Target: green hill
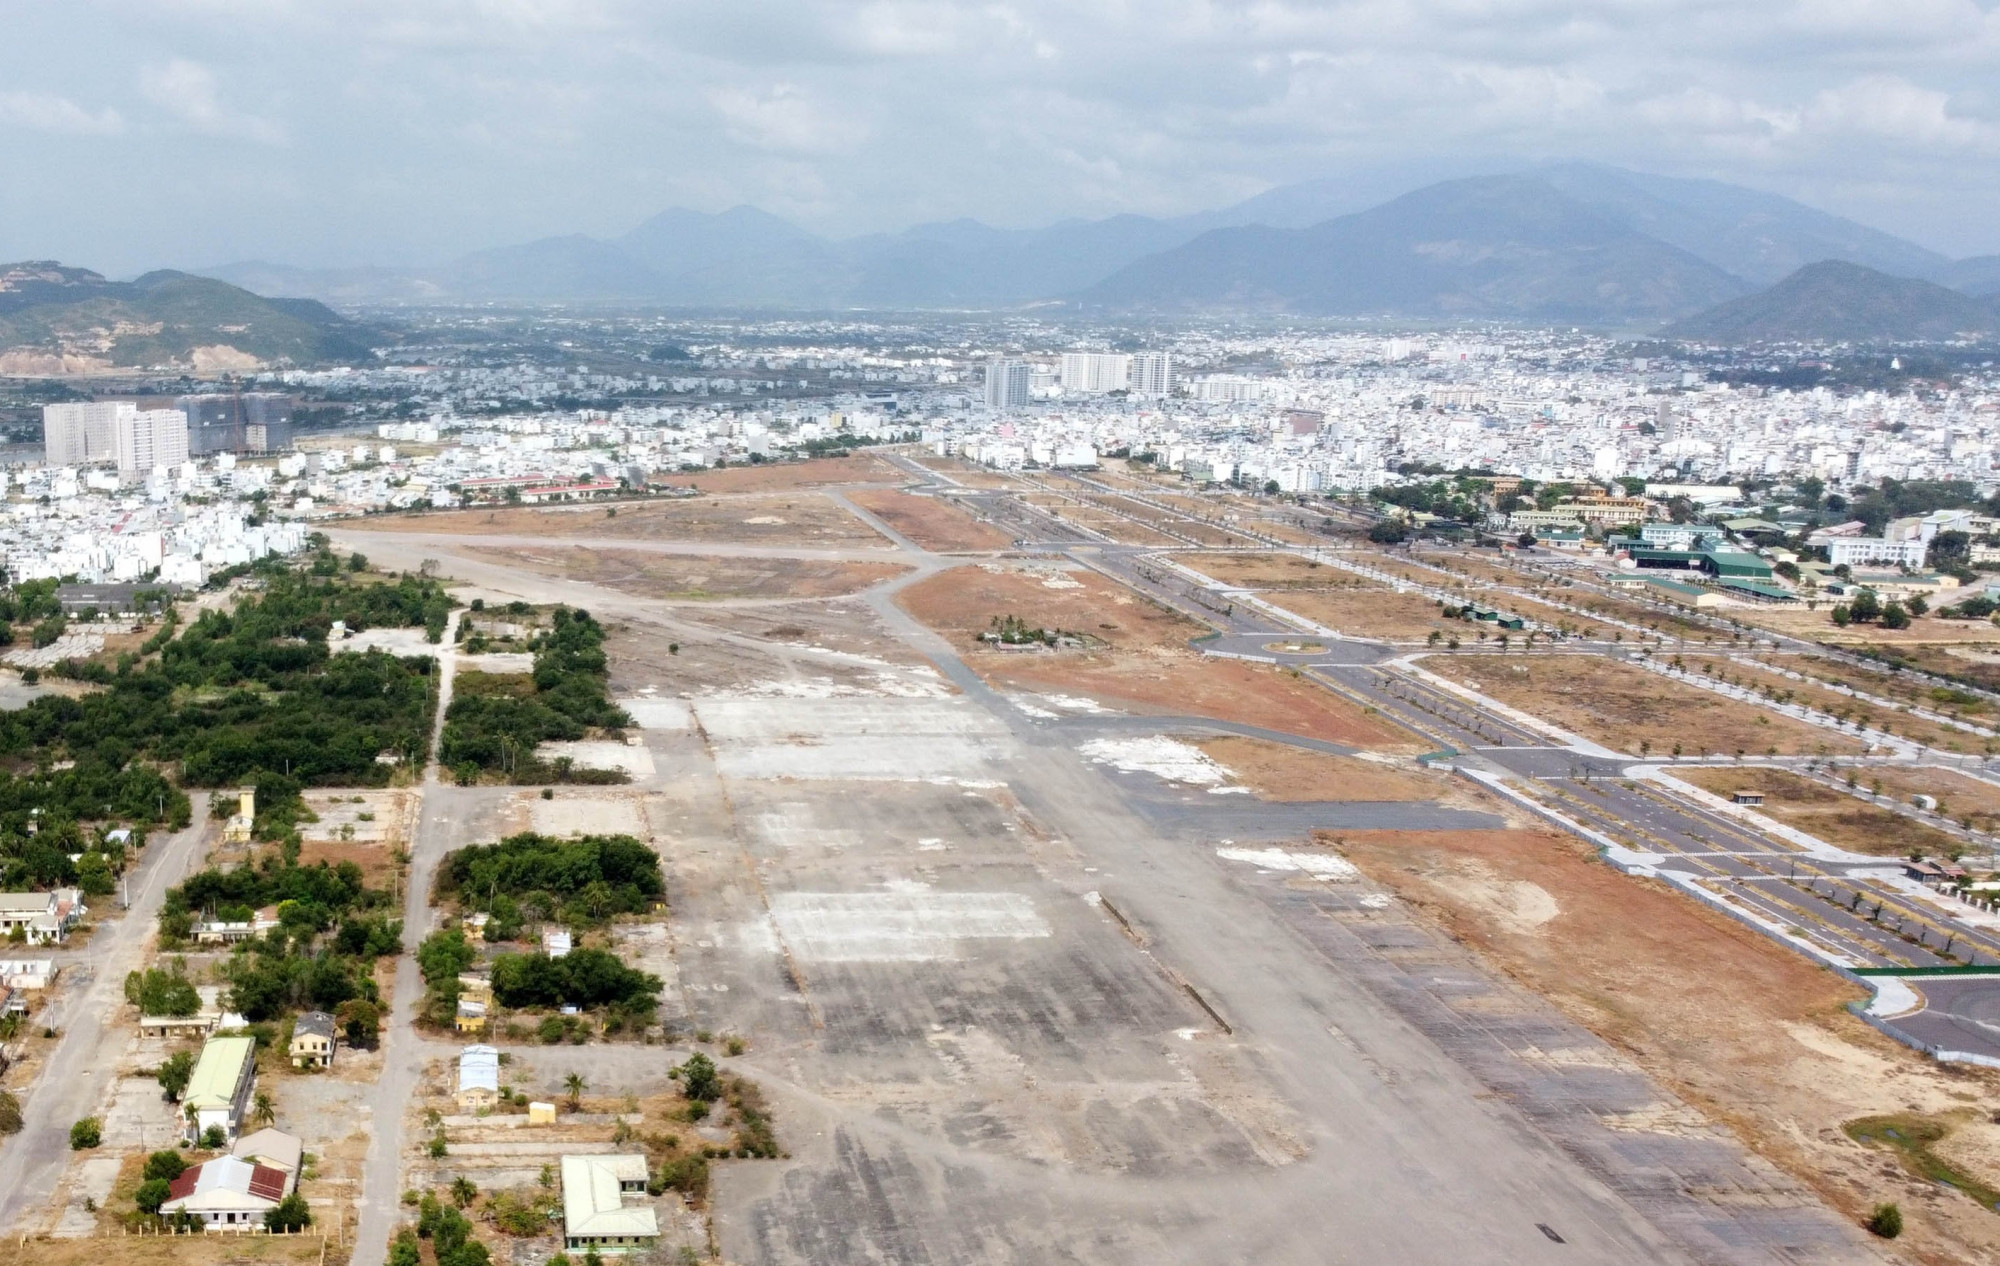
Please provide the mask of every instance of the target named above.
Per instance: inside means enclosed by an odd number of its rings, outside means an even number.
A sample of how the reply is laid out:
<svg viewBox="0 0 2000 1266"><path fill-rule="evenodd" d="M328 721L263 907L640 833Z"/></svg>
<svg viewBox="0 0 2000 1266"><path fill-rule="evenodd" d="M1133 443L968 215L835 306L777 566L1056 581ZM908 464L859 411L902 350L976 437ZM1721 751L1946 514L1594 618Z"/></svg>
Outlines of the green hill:
<svg viewBox="0 0 2000 1266"><path fill-rule="evenodd" d="M368 360L384 333L348 320L315 300L269 300L222 281L171 271L151 272L129 283L110 282L95 272L43 260L0 266L0 355L30 361L39 357L64 358L66 364L123 367L246 367L247 363L305 365Z"/></svg>

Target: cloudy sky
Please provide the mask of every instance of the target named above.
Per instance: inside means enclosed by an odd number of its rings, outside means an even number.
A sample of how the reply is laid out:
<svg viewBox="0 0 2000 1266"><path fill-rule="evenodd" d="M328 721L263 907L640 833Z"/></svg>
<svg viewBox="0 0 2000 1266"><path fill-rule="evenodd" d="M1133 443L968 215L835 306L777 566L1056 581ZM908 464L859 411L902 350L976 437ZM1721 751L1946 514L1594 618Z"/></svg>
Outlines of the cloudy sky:
<svg viewBox="0 0 2000 1266"><path fill-rule="evenodd" d="M1414 163L1434 172L1513 158L1596 158L1659 173L1716 177L1783 193L1957 254L2000 252L2000 0L1246 0L879 0L0 0L0 258L53 257L114 272L259 258L311 265L432 262L475 248L572 231L613 235L670 204L712 211L748 201L821 231L847 235L966 215L1013 227L1129 211L1165 215L1219 206L1285 182Z"/></svg>

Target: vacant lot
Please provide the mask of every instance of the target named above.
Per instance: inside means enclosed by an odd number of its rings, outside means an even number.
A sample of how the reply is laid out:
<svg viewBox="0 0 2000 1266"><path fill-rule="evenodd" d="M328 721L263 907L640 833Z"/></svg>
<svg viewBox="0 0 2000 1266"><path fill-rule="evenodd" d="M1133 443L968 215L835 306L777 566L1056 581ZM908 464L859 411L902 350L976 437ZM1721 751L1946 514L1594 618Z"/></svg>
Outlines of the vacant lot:
<svg viewBox="0 0 2000 1266"><path fill-rule="evenodd" d="M1858 1220L1878 1201L1900 1201L1909 1227L1898 1247L1915 1262L1990 1262L2000 1250L2000 1219L1963 1196L1916 1178L1845 1137L1840 1126L1857 1117L1899 1111L1947 1112L1990 1095L2000 1081L1989 1074L1947 1070L1875 1033L1843 1010L1859 991L1778 945L1655 882L1627 877L1599 863L1588 846L1566 835L1536 830L1435 833L1341 832L1341 848L1372 877L1394 888L1511 976L1548 997L1571 1017L1632 1055L1654 1077L1737 1134L1747 1145L1817 1189L1835 1208ZM2000 1181L1990 1162L1981 1178Z"/></svg>
<svg viewBox="0 0 2000 1266"><path fill-rule="evenodd" d="M972 667L992 682L1039 692L1088 695L1122 708L1157 715L1193 715L1240 722L1358 747L1411 752L1423 750L1404 732L1291 672L1241 662L1210 659L1188 648L1188 641L1208 630L1091 572L992 565L958 568L904 590L897 600L918 619L950 637ZM991 649L976 640L995 618L1012 614L1039 626L1076 631L1094 640L1090 649L1055 652L1008 652Z"/></svg>
<svg viewBox="0 0 2000 1266"><path fill-rule="evenodd" d="M470 551L540 574L603 586L640 597L693 602L739 599L785 599L822 598L855 593L908 572L898 564L658 554L557 544L550 547L479 547Z"/></svg>
<svg viewBox="0 0 2000 1266"><path fill-rule="evenodd" d="M1846 793L1786 771L1755 768L1681 768L1674 775L1726 798L1740 791L1762 794L1766 800L1759 811L1782 823L1850 851L1886 856L1905 856L1913 851L1936 856L1961 846L1952 836L1888 810L1870 805ZM1861 786L1868 786L1873 778L1872 770L1862 771Z"/></svg>
<svg viewBox="0 0 2000 1266"><path fill-rule="evenodd" d="M1938 801L1939 811L1956 820L1970 819L1972 828L1989 832L2000 830L2000 788L1953 771L1943 769L1884 766L1853 771L1861 786L1872 787L1878 784L1882 793L1907 802L1916 794L1930 795Z"/></svg>
<svg viewBox="0 0 2000 1266"><path fill-rule="evenodd" d="M1870 645L1891 648L1901 652L1932 645L1940 647L1953 644L1982 645L2000 644L2000 628L1986 621L1951 621L1926 617L1914 620L1907 630L1889 630L1877 625L1851 625L1844 629L1834 624L1831 617L1832 601L1822 600L1817 611L1794 608L1783 609L1747 608L1730 613L1747 623L1826 643L1858 649ZM1950 593L1939 597L1939 602L1950 602Z"/></svg>
<svg viewBox="0 0 2000 1266"><path fill-rule="evenodd" d="M1852 649L1863 652L1876 651L1888 658L1922 670L1992 690L2000 689L2000 643L1970 643L1946 645L1899 645L1892 647L1871 643L1856 644ZM1936 627L1955 627L1941 622Z"/></svg>
<svg viewBox="0 0 2000 1266"><path fill-rule="evenodd" d="M765 492L846 484L906 480L906 473L871 454L858 453L839 458L821 458L798 462L767 463L676 474L657 478L655 482L713 493Z"/></svg>
<svg viewBox="0 0 2000 1266"><path fill-rule="evenodd" d="M1379 584L1338 568L1288 553L1276 552L1189 554L1178 560L1223 583L1254 589L1380 589Z"/></svg>
<svg viewBox="0 0 2000 1266"><path fill-rule="evenodd" d="M1181 646L1209 631L1093 572L1056 566L1006 563L959 567L909 587L898 596L899 604L926 624L948 635L962 651L979 649L978 635L988 629L996 617L1016 616L1035 626L1078 632L1118 650L1144 646Z"/></svg>
<svg viewBox="0 0 2000 1266"><path fill-rule="evenodd" d="M1352 636L1407 641L1423 640L1432 632L1470 642L1492 626L1445 619L1437 602L1413 593L1399 593L1387 587L1354 587L1325 592L1301 591L1269 594L1268 600L1299 615Z"/></svg>
<svg viewBox="0 0 2000 1266"><path fill-rule="evenodd" d="M976 519L951 498L915 495L895 490L873 489L848 493L851 501L883 519L891 527L924 548L935 552L1003 550L1011 544L1011 537L1000 529Z"/></svg>
<svg viewBox="0 0 2000 1266"><path fill-rule="evenodd" d="M1458 786L1449 776L1398 768L1359 758L1331 755L1268 740L1229 736L1196 740L1194 744L1233 773L1237 782L1248 787L1260 799L1277 802L1356 801L1360 802L1437 800L1448 797Z"/></svg>
<svg viewBox="0 0 2000 1266"><path fill-rule="evenodd" d="M536 507L499 507L432 514L373 518L366 522L367 530L444 534L715 541L793 546L888 547L886 540L843 507L822 495L808 492L793 496L695 497L620 503L614 506Z"/></svg>
<svg viewBox="0 0 2000 1266"><path fill-rule="evenodd" d="M1620 750L1642 755L1680 750L1688 754L1749 752L1763 754L1775 747L1780 754L1848 753L1861 751L1861 744L1827 729L1786 718L1758 706L1730 700L1603 656L1574 654L1456 655L1426 656L1423 666L1508 704Z"/></svg>
<svg viewBox="0 0 2000 1266"><path fill-rule="evenodd" d="M1886 729L1939 750L1957 752L1982 750L1986 743L1980 736L1871 702L1857 699L1814 682L1798 682L1766 670L1762 661L1738 662L1689 656L1684 661L1691 672L1700 674L1704 666L1729 681L1825 712L1838 718L1857 720L1873 729ZM1916 695L1915 691L1906 690L1897 692L1906 697ZM1786 661L1778 661L1777 668L1794 667ZM1926 699L1924 703L1934 710L1941 706Z"/></svg>

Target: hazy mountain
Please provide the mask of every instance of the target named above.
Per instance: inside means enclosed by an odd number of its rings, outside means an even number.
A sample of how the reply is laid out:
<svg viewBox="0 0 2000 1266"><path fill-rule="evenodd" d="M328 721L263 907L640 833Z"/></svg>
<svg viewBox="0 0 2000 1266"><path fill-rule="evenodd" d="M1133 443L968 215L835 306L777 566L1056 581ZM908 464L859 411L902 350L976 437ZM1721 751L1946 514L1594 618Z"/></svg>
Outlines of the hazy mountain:
<svg viewBox="0 0 2000 1266"><path fill-rule="evenodd" d="M1948 258L1894 236L1777 196L1715 181L1658 177L1595 164L1578 163L1546 167L1538 173L1557 189L1632 230L1664 241L1750 282L1766 286L1810 263L1832 258L1857 263L1897 275L1933 278L1952 265Z"/></svg>
<svg viewBox="0 0 2000 1266"><path fill-rule="evenodd" d="M1121 308L1260 309L1323 315L1398 315L1598 322L1642 321L1695 311L1746 291L1746 284L1684 250L1632 230L1534 176L1500 176L1443 182L1375 208L1304 229L1221 229L1127 267L1083 295L1088 303Z"/></svg>
<svg viewBox="0 0 2000 1266"><path fill-rule="evenodd" d="M1766 342L1918 342L2000 332L2000 312L1990 303L1926 281L1892 276L1873 269L1842 261L1824 261L1806 266L1768 289L1729 301L1666 328L1663 335L1693 341L1736 344Z"/></svg>
<svg viewBox="0 0 2000 1266"><path fill-rule="evenodd" d="M1986 297L2000 296L2000 255L1986 255L1956 261L1945 276L1934 278L1966 293Z"/></svg>
<svg viewBox="0 0 2000 1266"><path fill-rule="evenodd" d="M25 366L39 357L119 366L204 363L229 368L242 361L310 363L364 358L381 333L342 318L316 300L304 299L269 300L219 280L171 271L151 272L129 283L112 282L91 271L36 261L0 266L0 353Z"/></svg>
<svg viewBox="0 0 2000 1266"><path fill-rule="evenodd" d="M1445 315L1474 313L1595 322L1684 314L1784 276L1806 263L1836 258L1978 291L2000 289L2000 260L1954 262L1912 243L1774 195L1709 181L1654 177L1584 162L1534 167L1496 155L1482 173L1393 196L1448 169L1440 164L1385 167L1275 188L1227 208L1169 219L1127 215L1005 230L966 219L841 240L825 238L757 208L742 206L717 214L669 209L614 240L573 236L478 251L432 269L303 270L250 262L203 271L250 289L352 303L553 302L764 308L1004 308L1078 296L1128 306L1223 306ZM1308 240L1255 233L1255 228L1317 234L1315 251L1369 250L1365 216L1400 207L1438 216L1454 201L1464 213L1449 224L1412 223L1419 236L1394 247L1395 279L1376 261L1356 260L1352 277L1319 276L1310 302L1282 256ZM1520 199L1480 202L1470 191L1528 187L1561 196L1577 235L1560 242L1524 231L1534 216ZM1412 252L1412 243L1435 238L1490 252L1478 260ZM1137 280L1175 267L1195 271L1170 283Z"/></svg>

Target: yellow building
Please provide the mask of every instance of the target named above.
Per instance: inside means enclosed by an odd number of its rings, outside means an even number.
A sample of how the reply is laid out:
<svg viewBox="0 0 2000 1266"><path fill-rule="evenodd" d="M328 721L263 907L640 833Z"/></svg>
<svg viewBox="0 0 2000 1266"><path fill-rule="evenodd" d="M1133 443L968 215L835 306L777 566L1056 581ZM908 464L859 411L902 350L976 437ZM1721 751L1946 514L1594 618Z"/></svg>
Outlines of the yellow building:
<svg viewBox="0 0 2000 1266"><path fill-rule="evenodd" d="M252 840L255 812L255 788L245 787L238 791L238 812L229 818L224 828L223 842L248 844Z"/></svg>

